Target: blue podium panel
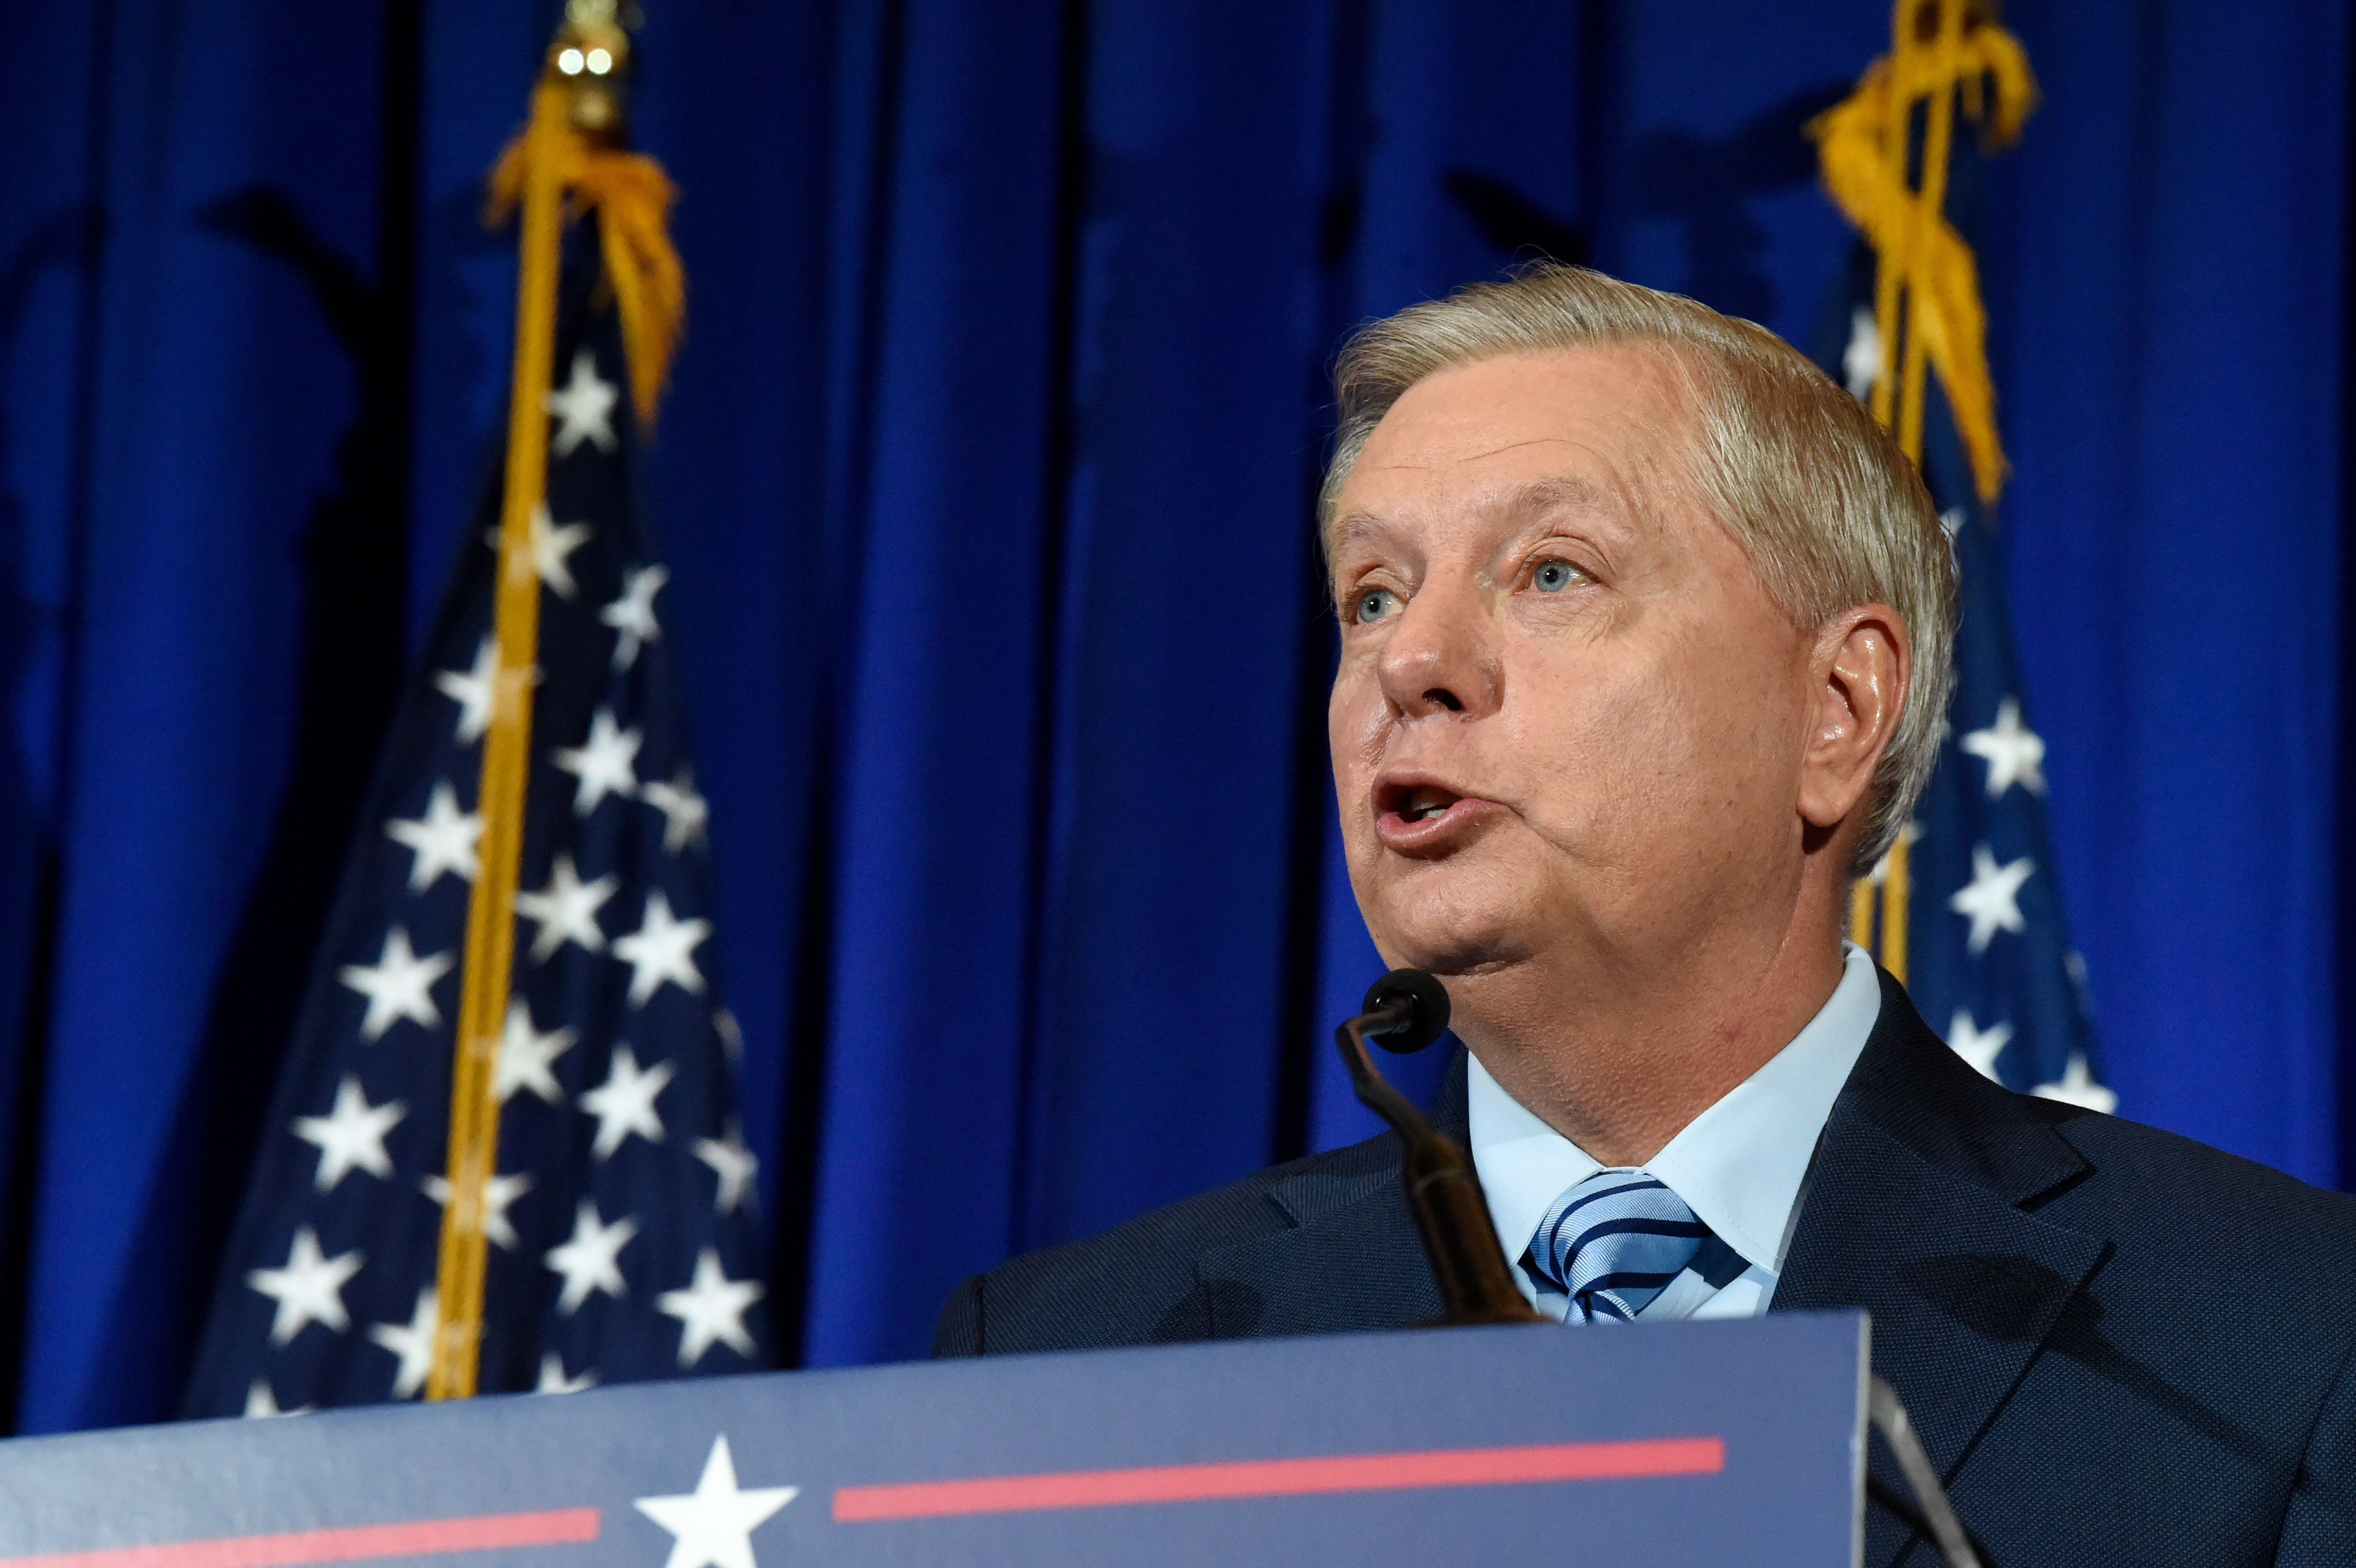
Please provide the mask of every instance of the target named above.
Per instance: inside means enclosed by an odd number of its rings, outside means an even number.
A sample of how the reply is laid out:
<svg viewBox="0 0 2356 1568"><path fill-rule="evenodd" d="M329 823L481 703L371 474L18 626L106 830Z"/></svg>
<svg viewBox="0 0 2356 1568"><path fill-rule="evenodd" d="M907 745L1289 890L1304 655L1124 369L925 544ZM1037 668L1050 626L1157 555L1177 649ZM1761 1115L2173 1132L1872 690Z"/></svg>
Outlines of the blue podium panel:
<svg viewBox="0 0 2356 1568"><path fill-rule="evenodd" d="M0 1568L254 1568L391 1560L453 1568L763 1568L842 1564L1253 1564L1596 1561L1674 1565L1850 1565L1858 1554L1867 1324L1858 1314L1575 1330L1513 1327L1175 1347L757 1376L27 1439L0 1444Z"/></svg>

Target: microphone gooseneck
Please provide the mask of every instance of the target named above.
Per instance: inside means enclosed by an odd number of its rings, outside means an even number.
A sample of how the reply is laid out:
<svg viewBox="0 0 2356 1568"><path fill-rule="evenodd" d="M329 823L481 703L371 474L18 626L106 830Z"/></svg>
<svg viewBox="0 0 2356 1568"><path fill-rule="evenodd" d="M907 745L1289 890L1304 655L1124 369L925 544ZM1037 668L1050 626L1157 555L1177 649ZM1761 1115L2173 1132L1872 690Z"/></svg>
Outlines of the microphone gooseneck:
<svg viewBox="0 0 2356 1568"><path fill-rule="evenodd" d="M1396 1053L1423 1050L1445 1032L1451 1007L1445 988L1433 976L1418 969L1397 969L1386 975L1368 990L1360 1013L1337 1028L1335 1040L1358 1099L1387 1122L1406 1143L1402 1173L1408 1201L1445 1306L1441 1322L1447 1325L1548 1321L1530 1307L1515 1285L1490 1220L1477 1178L1464 1152L1376 1070L1365 1044L1370 1037Z"/></svg>

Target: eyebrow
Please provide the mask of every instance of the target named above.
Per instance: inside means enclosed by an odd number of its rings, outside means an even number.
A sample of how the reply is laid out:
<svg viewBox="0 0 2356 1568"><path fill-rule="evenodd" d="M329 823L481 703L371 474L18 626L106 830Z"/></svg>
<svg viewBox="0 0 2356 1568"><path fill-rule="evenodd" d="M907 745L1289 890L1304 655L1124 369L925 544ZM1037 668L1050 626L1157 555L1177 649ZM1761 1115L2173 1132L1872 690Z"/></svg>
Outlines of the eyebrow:
<svg viewBox="0 0 2356 1568"><path fill-rule="evenodd" d="M1557 476L1533 481L1521 486L1505 498L1502 510L1510 515L1524 515L1561 510L1594 512L1607 509L1601 490L1585 479L1569 476Z"/></svg>

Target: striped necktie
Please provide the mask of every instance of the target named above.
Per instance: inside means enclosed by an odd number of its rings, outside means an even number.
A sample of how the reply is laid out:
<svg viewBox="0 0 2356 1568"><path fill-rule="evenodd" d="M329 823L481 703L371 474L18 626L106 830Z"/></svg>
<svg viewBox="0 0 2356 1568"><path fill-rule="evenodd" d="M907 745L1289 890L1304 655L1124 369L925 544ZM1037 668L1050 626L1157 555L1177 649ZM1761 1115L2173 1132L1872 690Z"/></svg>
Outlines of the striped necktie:
<svg viewBox="0 0 2356 1568"><path fill-rule="evenodd" d="M1633 1319L1694 1258L1711 1232L1668 1187L1637 1168L1601 1169L1565 1191L1549 1208L1522 1261L1525 1269L1569 1296L1567 1322Z"/></svg>

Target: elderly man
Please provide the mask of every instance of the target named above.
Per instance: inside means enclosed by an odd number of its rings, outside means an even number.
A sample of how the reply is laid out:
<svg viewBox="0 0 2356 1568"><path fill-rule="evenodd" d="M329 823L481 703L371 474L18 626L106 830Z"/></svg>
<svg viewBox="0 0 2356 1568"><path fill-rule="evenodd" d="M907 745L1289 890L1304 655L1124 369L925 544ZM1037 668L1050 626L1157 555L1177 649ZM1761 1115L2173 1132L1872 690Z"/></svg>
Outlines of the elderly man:
<svg viewBox="0 0 2356 1568"><path fill-rule="evenodd" d="M1434 1118L1470 1147L1504 1251L1539 1310L1576 1327L1854 1306L1872 1312L1875 1368L1898 1388L1965 1514L2004 1564L2356 1563L2356 1203L2168 1135L2000 1089L1967 1067L1924 1026L1902 988L1841 938L1848 890L1904 824L1936 755L1956 592L1948 547L1912 468L1859 405L1772 335L1678 298L1551 265L1408 310L1355 336L1336 371L1342 421L1321 511L1343 646L1329 712L1333 766L1355 897L1385 958L1441 976L1468 1055L1452 1067ZM1408 1327L1440 1308L1399 1187L1399 1143L1388 1136L1287 1166L966 1282L943 1313L937 1352L979 1353ZM1882 1520L1869 1556L1887 1563L1904 1541Z"/></svg>

